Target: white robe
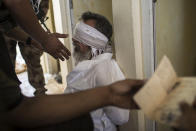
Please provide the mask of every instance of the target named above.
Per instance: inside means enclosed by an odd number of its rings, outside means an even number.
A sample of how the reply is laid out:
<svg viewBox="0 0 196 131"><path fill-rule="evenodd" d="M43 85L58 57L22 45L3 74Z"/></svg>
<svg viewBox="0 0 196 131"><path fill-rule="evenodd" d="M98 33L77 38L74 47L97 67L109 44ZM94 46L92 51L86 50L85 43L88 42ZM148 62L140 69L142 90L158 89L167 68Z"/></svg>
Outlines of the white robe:
<svg viewBox="0 0 196 131"><path fill-rule="evenodd" d="M70 72L67 78L67 88L64 93L72 93L84 90L102 86L107 85L120 80L124 80L125 78L118 65L115 60L112 59L112 54L110 53L105 53L98 56L91 60L88 60L80 62L71 73ZM121 125L129 121L129 110L126 110L115 107L109 106L110 107L105 107L92 112L91 113L92 118L94 123L94 127L95 127L94 131L116 131L116 125Z"/></svg>

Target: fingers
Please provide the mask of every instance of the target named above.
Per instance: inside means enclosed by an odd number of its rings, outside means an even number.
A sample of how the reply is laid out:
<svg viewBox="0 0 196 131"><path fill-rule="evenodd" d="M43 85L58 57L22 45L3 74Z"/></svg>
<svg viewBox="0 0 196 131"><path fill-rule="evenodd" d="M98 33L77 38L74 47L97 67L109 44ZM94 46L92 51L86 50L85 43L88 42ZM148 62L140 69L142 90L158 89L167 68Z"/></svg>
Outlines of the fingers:
<svg viewBox="0 0 196 131"><path fill-rule="evenodd" d="M59 49L58 50L58 54L62 56L60 57L63 57L67 59L68 60L71 55L70 51L61 43L60 42L61 45ZM61 60L62 60L62 59L61 58Z"/></svg>
<svg viewBox="0 0 196 131"><path fill-rule="evenodd" d="M54 55L51 55L56 59L58 59L58 57L55 53Z"/></svg>
<svg viewBox="0 0 196 131"><path fill-rule="evenodd" d="M136 94L134 93L138 92L138 89L139 91L144 84L145 84L145 81L143 80L136 80L128 79L126 80L127 84L131 87L131 94Z"/></svg>
<svg viewBox="0 0 196 131"><path fill-rule="evenodd" d="M56 51L58 55L58 58L63 61L66 60L63 58L66 58L68 60L71 55L71 53L59 40L58 43L59 44L58 47L57 51Z"/></svg>
<svg viewBox="0 0 196 131"><path fill-rule="evenodd" d="M64 38L65 38L69 35L56 33L54 34L50 34L44 45L43 43L44 51L46 51L47 52L55 58L55 59L59 59L63 61L66 59L64 58L68 59L69 59L69 58L71 55L70 51L63 45L64 44L59 41L57 37Z"/></svg>
<svg viewBox="0 0 196 131"><path fill-rule="evenodd" d="M53 34L58 38L66 38L70 35L66 34L54 33Z"/></svg>
<svg viewBox="0 0 196 131"><path fill-rule="evenodd" d="M64 58L62 54L58 52L53 53L51 52L46 52L48 53L53 57L55 58L53 59L59 59L63 61L64 61Z"/></svg>
<svg viewBox="0 0 196 131"><path fill-rule="evenodd" d="M63 52L62 51L63 55L65 53L69 56L71 56L71 52L61 43L61 49Z"/></svg>
<svg viewBox="0 0 196 131"><path fill-rule="evenodd" d="M59 40L60 43L58 44L62 45L58 48L61 48L58 50L61 50L61 54L62 53L64 57L68 57L72 54L71 53ZM54 34L52 35L54 35L58 38L67 38L68 36L68 34L52 33Z"/></svg>
<svg viewBox="0 0 196 131"><path fill-rule="evenodd" d="M60 60L64 61L65 60L61 53L58 53L57 56Z"/></svg>
<svg viewBox="0 0 196 131"><path fill-rule="evenodd" d="M67 55L67 53L65 51L61 50L57 52L59 53L58 54L63 57L67 59L68 60L69 59L69 55ZM61 58L61 60L62 60L62 59Z"/></svg>

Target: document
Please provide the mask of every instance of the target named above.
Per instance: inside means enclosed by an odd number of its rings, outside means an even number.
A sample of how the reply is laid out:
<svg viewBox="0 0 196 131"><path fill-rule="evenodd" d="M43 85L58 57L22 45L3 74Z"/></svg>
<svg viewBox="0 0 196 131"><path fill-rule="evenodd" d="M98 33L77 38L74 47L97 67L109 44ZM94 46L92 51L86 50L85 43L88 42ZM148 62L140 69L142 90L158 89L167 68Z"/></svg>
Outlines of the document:
<svg viewBox="0 0 196 131"><path fill-rule="evenodd" d="M169 59L165 56L164 56L160 63L160 64L153 75L140 91L138 91L134 97L135 101L148 118L155 120L162 123L172 125L172 126L176 125L176 120L180 117L181 113L179 105L183 102L188 102L186 103L192 104L196 96L196 78L192 77L182 78L178 77Z"/></svg>

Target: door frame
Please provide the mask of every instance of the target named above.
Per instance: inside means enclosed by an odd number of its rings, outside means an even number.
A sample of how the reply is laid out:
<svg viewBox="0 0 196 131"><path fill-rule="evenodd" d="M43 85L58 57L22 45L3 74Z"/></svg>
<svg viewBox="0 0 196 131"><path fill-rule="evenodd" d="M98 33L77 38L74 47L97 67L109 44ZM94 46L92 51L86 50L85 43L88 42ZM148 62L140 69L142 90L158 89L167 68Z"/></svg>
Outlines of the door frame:
<svg viewBox="0 0 196 131"><path fill-rule="evenodd" d="M70 51L73 50L72 41L72 33L71 18L70 1L68 0L52 0L53 4L54 15L54 19L56 30L56 32L60 33L69 34L68 38L64 39L61 39L61 41ZM61 75L62 77L64 87L66 88L67 83L66 78L68 74L68 73L72 71L74 65L73 60L73 56L71 56L69 60L61 61L60 62Z"/></svg>
<svg viewBox="0 0 196 131"><path fill-rule="evenodd" d="M156 53L155 49L156 49L155 39L155 35L154 16L154 4L153 0L141 0L142 20L142 40L143 50L144 70L144 74L145 78L150 78L153 73L155 69L155 59Z"/></svg>
<svg viewBox="0 0 196 131"><path fill-rule="evenodd" d="M148 79L149 78L150 78L155 70L156 58L156 45L155 28L155 19L154 21L155 15L155 1L153 0L141 0L141 5L142 29L142 36L143 54L143 58L144 78ZM156 131L156 125L155 121L152 121L146 118L145 119L145 131Z"/></svg>

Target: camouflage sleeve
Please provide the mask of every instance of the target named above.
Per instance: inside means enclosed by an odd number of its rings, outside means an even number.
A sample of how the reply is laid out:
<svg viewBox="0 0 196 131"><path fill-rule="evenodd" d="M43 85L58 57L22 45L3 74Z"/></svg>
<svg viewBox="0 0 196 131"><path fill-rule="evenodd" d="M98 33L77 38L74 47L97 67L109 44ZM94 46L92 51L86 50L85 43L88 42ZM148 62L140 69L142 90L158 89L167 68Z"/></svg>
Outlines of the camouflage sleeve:
<svg viewBox="0 0 196 131"><path fill-rule="evenodd" d="M18 82L15 81L10 79L0 68L0 77L1 75L0 83L1 87L0 85L0 112L3 112L11 109L17 106L21 101L23 97L23 95L22 95L19 87Z"/></svg>

